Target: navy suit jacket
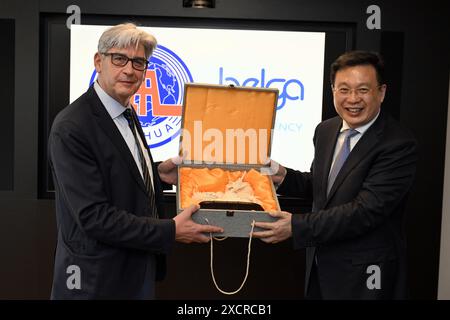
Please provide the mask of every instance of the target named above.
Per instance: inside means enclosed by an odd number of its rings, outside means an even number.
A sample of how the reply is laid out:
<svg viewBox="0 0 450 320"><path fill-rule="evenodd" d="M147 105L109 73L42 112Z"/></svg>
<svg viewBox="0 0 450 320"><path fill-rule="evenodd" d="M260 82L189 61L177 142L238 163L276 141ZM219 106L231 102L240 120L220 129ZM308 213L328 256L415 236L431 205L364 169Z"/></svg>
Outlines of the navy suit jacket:
<svg viewBox="0 0 450 320"><path fill-rule="evenodd" d="M306 270L305 293L308 296L308 286L312 265L317 262L317 271L323 299L401 299L407 297L406 274L405 238L403 227L405 202L414 178L417 160L415 139L391 117L382 111L377 119L361 138L352 150L337 177L327 197L327 182L336 142L343 121L339 116L320 123L316 129L314 138L315 152L314 160L310 172L301 172L288 169L285 179L278 189L278 193L309 198L313 201L312 213L293 214L292 221L294 248L306 248Z"/></svg>
<svg viewBox="0 0 450 320"><path fill-rule="evenodd" d="M49 159L52 170L56 193L56 213L58 233L58 239L55 258L52 298L57 299L140 299L153 298L155 278L163 278L165 271L165 254L169 252L175 240L175 225L172 219L150 219L151 204L142 178L127 144L91 85L88 91L60 112L54 120L49 139ZM161 184L157 171L154 166L153 173L156 200L159 216L164 218ZM139 133L143 137L142 129L138 127Z"/></svg>

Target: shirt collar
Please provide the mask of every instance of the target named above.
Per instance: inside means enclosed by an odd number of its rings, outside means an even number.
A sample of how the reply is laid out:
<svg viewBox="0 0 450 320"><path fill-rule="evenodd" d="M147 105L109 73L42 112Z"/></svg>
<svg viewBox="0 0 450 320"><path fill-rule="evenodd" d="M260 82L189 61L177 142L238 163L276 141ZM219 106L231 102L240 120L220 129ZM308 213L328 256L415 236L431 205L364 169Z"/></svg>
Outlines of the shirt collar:
<svg viewBox="0 0 450 320"><path fill-rule="evenodd" d="M124 111L125 107L120 104L120 103L105 92L98 83L96 80L94 83L94 88L101 101L105 107L112 119L114 119L121 115Z"/></svg>
<svg viewBox="0 0 450 320"><path fill-rule="evenodd" d="M361 135L365 133L369 128L376 120L378 117L380 113L380 110L379 110L376 116L369 122L362 126L355 128L353 128L361 134ZM340 132L350 129L350 127L344 119L343 122Z"/></svg>

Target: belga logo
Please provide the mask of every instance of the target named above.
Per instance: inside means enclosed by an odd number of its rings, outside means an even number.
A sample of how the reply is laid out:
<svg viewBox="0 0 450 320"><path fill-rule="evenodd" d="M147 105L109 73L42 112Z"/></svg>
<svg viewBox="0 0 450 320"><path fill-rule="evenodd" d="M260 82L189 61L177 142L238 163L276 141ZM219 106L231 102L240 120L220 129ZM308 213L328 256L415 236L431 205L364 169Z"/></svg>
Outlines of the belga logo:
<svg viewBox="0 0 450 320"><path fill-rule="evenodd" d="M148 68L142 85L130 101L135 109L150 148L155 148L164 145L177 137L180 133L181 114L182 110L183 89L186 82L193 82L192 76L186 65L176 53L159 44L150 59ZM96 72L95 70L90 81L90 86L95 79Z"/></svg>
<svg viewBox="0 0 450 320"><path fill-rule="evenodd" d="M241 82L235 77L224 75L224 71L223 67L219 67L219 84L223 85L226 81L237 86L242 86L257 87L266 88L273 87L277 84L283 87L278 97L277 111L283 108L288 100L304 100L305 89L303 84L300 80L296 79L292 79L276 78L266 80L266 70L262 68L259 78L253 77L241 80Z"/></svg>

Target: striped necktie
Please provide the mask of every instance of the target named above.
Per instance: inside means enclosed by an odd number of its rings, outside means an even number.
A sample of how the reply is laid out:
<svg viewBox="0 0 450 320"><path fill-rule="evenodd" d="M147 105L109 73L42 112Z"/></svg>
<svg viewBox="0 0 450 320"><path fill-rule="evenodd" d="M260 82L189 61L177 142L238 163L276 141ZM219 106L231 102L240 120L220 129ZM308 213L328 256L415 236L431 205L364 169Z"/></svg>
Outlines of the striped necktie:
<svg viewBox="0 0 450 320"><path fill-rule="evenodd" d="M137 123L137 119L130 108L126 108L123 114L127 120L130 128L135 140L139 154L141 165L144 183L150 199L151 213L152 218L158 218L158 216L153 188L152 183L146 161L142 150L140 141L137 135L136 129Z"/></svg>
<svg viewBox="0 0 450 320"><path fill-rule="evenodd" d="M348 129L344 131L344 141L339 151L335 160L332 168L329 175L328 182L327 191L327 195L328 195L333 185L338 174L346 160L351 150L350 145L350 139L354 136L359 133L357 130L352 129Z"/></svg>

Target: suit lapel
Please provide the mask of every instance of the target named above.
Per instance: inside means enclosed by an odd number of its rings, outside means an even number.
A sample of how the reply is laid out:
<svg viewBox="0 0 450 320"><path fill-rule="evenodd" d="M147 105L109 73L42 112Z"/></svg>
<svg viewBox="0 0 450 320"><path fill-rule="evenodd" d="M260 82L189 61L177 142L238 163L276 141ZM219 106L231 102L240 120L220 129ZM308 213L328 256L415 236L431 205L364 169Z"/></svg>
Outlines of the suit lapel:
<svg viewBox="0 0 450 320"><path fill-rule="evenodd" d="M331 123L330 128L326 129L324 133L321 137L321 140L317 142L315 157L314 161L318 163L314 167L319 169L318 176L321 182L321 186L324 186L321 191L320 197L324 200L317 203L323 203L327 198L327 189L328 177L334 153L335 146L339 133L340 129L342 126L342 122L341 118L337 117L335 121Z"/></svg>
<svg viewBox="0 0 450 320"><path fill-rule="evenodd" d="M103 131L109 138L117 149L120 157L123 159L132 175L138 184L146 194L147 192L144 183L135 161L126 143L117 127L98 97L93 87L91 86L88 91L88 98L91 103L91 110L94 115L96 120Z"/></svg>
<svg viewBox="0 0 450 320"><path fill-rule="evenodd" d="M355 146L350 153L347 159L343 165L336 178L328 197L326 205L336 191L343 182L347 176L360 162L365 157L368 152L370 152L379 141L379 138L382 132L383 119L383 115L380 113L379 117L372 126L368 129Z"/></svg>

